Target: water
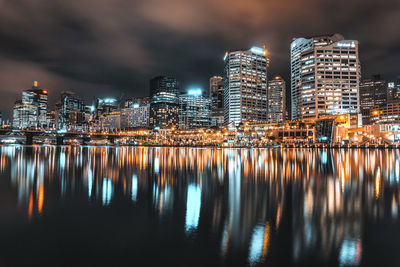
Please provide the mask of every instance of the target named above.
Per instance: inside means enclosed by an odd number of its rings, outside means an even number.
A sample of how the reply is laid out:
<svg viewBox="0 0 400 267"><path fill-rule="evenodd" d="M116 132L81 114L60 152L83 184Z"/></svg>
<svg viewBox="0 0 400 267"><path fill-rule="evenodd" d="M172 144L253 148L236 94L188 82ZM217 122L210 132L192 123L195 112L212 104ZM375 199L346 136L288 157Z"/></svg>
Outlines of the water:
<svg viewBox="0 0 400 267"><path fill-rule="evenodd" d="M327 150L293 149L227 149L102 147L2 146L0 150L0 266L106 266L239 266L243 265L292 266L400 266L400 226L399 209L400 163L399 150Z"/></svg>

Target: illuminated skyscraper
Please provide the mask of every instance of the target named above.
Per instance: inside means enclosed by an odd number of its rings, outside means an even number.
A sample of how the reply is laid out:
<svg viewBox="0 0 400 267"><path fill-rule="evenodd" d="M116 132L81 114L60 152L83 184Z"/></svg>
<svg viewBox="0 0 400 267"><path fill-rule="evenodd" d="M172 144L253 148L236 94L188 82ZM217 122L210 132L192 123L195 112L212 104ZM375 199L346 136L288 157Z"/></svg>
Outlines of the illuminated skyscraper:
<svg viewBox="0 0 400 267"><path fill-rule="evenodd" d="M393 82L389 82L388 85L388 102L393 101L395 101L400 100L400 76L398 76L397 79L397 81Z"/></svg>
<svg viewBox="0 0 400 267"><path fill-rule="evenodd" d="M147 97L138 97L130 98L125 100L123 106L121 107L126 108L131 108L134 104L145 105L149 105L150 103L150 97L146 96Z"/></svg>
<svg viewBox="0 0 400 267"><path fill-rule="evenodd" d="M179 129L194 129L204 127L209 127L211 119L210 114L210 99L203 96L201 89L189 89L187 93L179 96Z"/></svg>
<svg viewBox="0 0 400 267"><path fill-rule="evenodd" d="M224 86L223 77L218 76L214 76L210 78L209 87L210 85L210 91L209 93L211 101L211 126L216 126L221 127L224 123Z"/></svg>
<svg viewBox="0 0 400 267"><path fill-rule="evenodd" d="M148 96L144 96L146 97L134 97L133 100L133 104L145 105L149 105L150 103L150 97Z"/></svg>
<svg viewBox="0 0 400 267"><path fill-rule="evenodd" d="M100 130L115 131L121 129L121 112L117 111L115 111L106 113L100 115L98 121L98 127Z"/></svg>
<svg viewBox="0 0 400 267"><path fill-rule="evenodd" d="M250 120L256 123L267 123L267 68L268 64L267 55L267 51L263 48L253 47L248 50L239 50L230 52L226 52L224 59L225 63L224 74L224 120L226 125L231 124L237 125Z"/></svg>
<svg viewBox="0 0 400 267"><path fill-rule="evenodd" d="M22 100L16 102L13 112L13 126L19 128L47 128L47 102L48 94L47 90L43 90L38 87L38 82L34 81L31 89L26 90L22 92Z"/></svg>
<svg viewBox="0 0 400 267"><path fill-rule="evenodd" d="M379 109L383 106L387 104L388 95L388 91L387 82L382 79L380 75L375 75L368 79L361 81L360 86L360 109L361 111L363 124L370 124L371 113L374 108Z"/></svg>
<svg viewBox="0 0 400 267"><path fill-rule="evenodd" d="M111 113L117 111L119 107L119 104L117 100L113 98L98 98L96 102L95 111L96 109L96 118L99 118L101 114Z"/></svg>
<svg viewBox="0 0 400 267"><path fill-rule="evenodd" d="M394 100L395 98L395 97L397 90L396 86L394 82L389 82L387 85L387 101L389 102Z"/></svg>
<svg viewBox="0 0 400 267"><path fill-rule="evenodd" d="M58 116L58 111L60 110L54 110L47 112L47 128L53 130L57 128Z"/></svg>
<svg viewBox="0 0 400 267"><path fill-rule="evenodd" d="M13 108L13 122L12 124L14 128L26 129L27 128L36 128L37 126L37 116L38 110L36 106L28 104L23 104L21 100L17 100Z"/></svg>
<svg viewBox="0 0 400 267"><path fill-rule="evenodd" d="M178 121L179 98L178 97L180 88L178 82L175 78L163 76L159 76L150 80L150 125L154 127L159 127L163 128L177 125Z"/></svg>
<svg viewBox="0 0 400 267"><path fill-rule="evenodd" d="M121 110L121 127L122 129L126 129L140 127L144 127L149 126L149 116L150 104L148 104L142 105L138 103L133 103L130 108L125 108Z"/></svg>
<svg viewBox="0 0 400 267"><path fill-rule="evenodd" d="M209 83L209 96L211 97L213 93L214 93L223 89L223 77L219 76L214 76L210 78Z"/></svg>
<svg viewBox="0 0 400 267"><path fill-rule="evenodd" d="M286 85L284 80L281 77L277 76L268 82L268 123L280 123L285 120L286 94Z"/></svg>
<svg viewBox="0 0 400 267"><path fill-rule="evenodd" d="M85 123L85 106L84 102L80 99L76 97L75 93L67 91L63 91L61 94L61 102L59 108L58 118L58 122L57 129L64 129L81 130Z"/></svg>
<svg viewBox="0 0 400 267"><path fill-rule="evenodd" d="M350 40L344 40L343 36L335 33L334 35L305 38L297 38L291 44L291 81L292 119L297 120L314 120L324 116L343 114L359 114L359 94L360 66L358 54L358 41Z"/></svg>

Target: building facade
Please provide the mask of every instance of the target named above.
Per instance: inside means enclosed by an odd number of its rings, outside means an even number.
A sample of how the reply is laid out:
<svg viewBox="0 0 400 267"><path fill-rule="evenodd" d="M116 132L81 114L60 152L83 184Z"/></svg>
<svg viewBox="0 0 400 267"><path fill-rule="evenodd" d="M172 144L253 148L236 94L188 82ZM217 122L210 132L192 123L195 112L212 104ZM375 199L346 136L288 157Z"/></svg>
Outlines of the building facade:
<svg viewBox="0 0 400 267"><path fill-rule="evenodd" d="M179 128L185 130L195 129L198 128L209 127L211 122L210 109L210 99L202 95L202 89L190 89L187 93L179 96Z"/></svg>
<svg viewBox="0 0 400 267"><path fill-rule="evenodd" d="M313 49L314 43L318 44L318 41L324 44L333 43L333 38L326 37L327 40L324 42L325 37L321 36L322 37L302 38L295 38L291 44L291 49L290 53L291 61L291 120L301 120L301 56L302 52L309 49ZM341 35L334 38L337 40L342 39Z"/></svg>
<svg viewBox="0 0 400 267"><path fill-rule="evenodd" d="M130 108L126 108L121 110L121 128L123 129L127 129L141 127L145 127L149 126L149 124L150 104L143 105L136 103L137 104L133 104Z"/></svg>
<svg viewBox="0 0 400 267"><path fill-rule="evenodd" d="M51 130L53 130L57 129L58 118L58 114L57 110L52 110L47 113L47 128Z"/></svg>
<svg viewBox="0 0 400 267"><path fill-rule="evenodd" d="M214 76L210 78L209 85L209 94L211 102L211 126L222 127L224 124L224 84L223 77L219 76Z"/></svg>
<svg viewBox="0 0 400 267"><path fill-rule="evenodd" d="M133 104L145 105L149 105L150 103L150 97L148 96L144 96L146 97L134 97L133 100Z"/></svg>
<svg viewBox="0 0 400 267"><path fill-rule="evenodd" d="M105 131L114 132L119 130L120 128L121 130L121 112L117 111L114 111L112 112L101 114L98 120L98 130Z"/></svg>
<svg viewBox="0 0 400 267"><path fill-rule="evenodd" d="M343 36L336 34L328 36L321 36L295 39L291 44L291 84L292 112L291 117L295 120L307 120L314 121L322 117L327 116L341 114L359 114L359 97L360 65L358 53L358 41L352 40L344 40Z"/></svg>
<svg viewBox="0 0 400 267"><path fill-rule="evenodd" d="M150 126L164 128L175 126L178 124L179 95L180 87L179 82L175 78L163 76L159 76L154 78L150 82Z"/></svg>
<svg viewBox="0 0 400 267"><path fill-rule="evenodd" d="M123 109L124 108L129 108L133 106L135 104L143 105L147 105L150 104L150 97L146 96L147 97L136 97L130 98L124 101Z"/></svg>
<svg viewBox="0 0 400 267"><path fill-rule="evenodd" d="M286 84L284 80L280 76L276 76L276 77L268 82L267 98L268 100L268 123L281 123L285 121L286 103Z"/></svg>
<svg viewBox="0 0 400 267"><path fill-rule="evenodd" d="M23 129L32 128L37 128L37 124L38 110L36 106L28 104L23 104L21 100L15 102L15 104L13 108L13 128Z"/></svg>
<svg viewBox="0 0 400 267"><path fill-rule="evenodd" d="M47 127L47 108L48 94L47 90L40 89L38 86L38 82L34 81L31 89L26 90L22 92L22 99L16 102L14 106L13 113L13 127L22 128L41 128L43 129Z"/></svg>
<svg viewBox="0 0 400 267"><path fill-rule="evenodd" d="M378 109L372 111L370 121L374 124L395 124L400 125L400 100L396 100L398 101L393 101L389 102L384 106L382 106Z"/></svg>
<svg viewBox="0 0 400 267"><path fill-rule="evenodd" d="M400 100L400 77L398 77L397 81L393 82L389 82L388 85L388 91L387 102L394 101Z"/></svg>
<svg viewBox="0 0 400 267"><path fill-rule="evenodd" d="M98 98L96 101L95 109L96 113L96 119L98 119L102 114L111 113L119 110L119 104L117 100L118 99L110 98Z"/></svg>
<svg viewBox="0 0 400 267"><path fill-rule="evenodd" d="M387 105L388 95L390 99L390 92L388 92L387 82L379 75L375 75L368 79L362 80L360 84L360 109L362 116L363 126L371 123L370 118L371 120L371 113L374 109L378 109L383 106Z"/></svg>
<svg viewBox="0 0 400 267"><path fill-rule="evenodd" d="M86 122L85 118L85 105L83 101L77 97L76 97L75 93L67 91L63 91L61 94L61 101L59 107L58 118L58 122L57 129L76 130L82 130L85 126Z"/></svg>
<svg viewBox="0 0 400 267"><path fill-rule="evenodd" d="M225 63L224 72L224 119L225 125L238 125L243 122L250 121L257 123L267 123L267 69L268 65L267 52L264 48L253 47L248 50L241 50L230 52L226 52L224 59Z"/></svg>

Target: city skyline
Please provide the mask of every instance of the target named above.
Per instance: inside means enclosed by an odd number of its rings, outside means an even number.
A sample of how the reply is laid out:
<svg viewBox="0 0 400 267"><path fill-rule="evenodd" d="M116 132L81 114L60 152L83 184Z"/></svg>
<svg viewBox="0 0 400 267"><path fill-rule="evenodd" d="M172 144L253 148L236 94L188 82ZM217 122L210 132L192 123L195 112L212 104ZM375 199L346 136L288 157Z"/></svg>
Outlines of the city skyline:
<svg viewBox="0 0 400 267"><path fill-rule="evenodd" d="M138 97L100 98L94 95L92 102L86 102L73 91L62 91L60 100L54 103L54 108L48 102L48 90L40 88L38 81L32 81L32 88L22 91L22 99L15 100L12 123L1 117L0 124L5 127L12 127L16 129L48 129L88 131L104 129L114 131L118 129L127 130L132 127L151 127L155 130L162 128L177 129L190 129L214 127L218 128L236 126L243 124L279 124L289 120L312 123L326 119L334 119L352 128L378 123L387 105L400 99L400 83L381 80L376 85L368 79L361 79L358 57L358 40L344 40L340 34L295 39L291 45L292 68L291 91L292 96L298 94L302 102L292 102L292 118L287 116L291 111L287 109L285 81L278 75L267 82L269 65L268 51L264 48L254 46L246 50L238 50L225 53L224 59L225 63L224 77L214 76L209 79L209 90L197 87L182 89L178 80L174 77L157 76L150 80L150 91L148 96ZM398 111L389 111L393 113L386 123L397 122ZM293 117L296 110L301 111L301 117ZM373 79L381 79L381 75L373 75ZM344 116L350 116L343 122ZM379 95L372 92L379 90ZM359 84L363 85L361 92ZM362 109L358 108L361 102ZM380 89L374 87L379 85Z"/></svg>
<svg viewBox="0 0 400 267"><path fill-rule="evenodd" d="M321 3L314 1L304 1L300 10L297 4L282 2L278 4L255 1L250 5L237 1L203 1L199 3L191 1L170 1L166 4L158 1L148 1L140 5L135 0L122 6L122 0L112 4L100 2L95 7L87 0L78 5L71 3L50 3L43 1L32 3L15 2L1 3L0 35L1 43L0 61L2 85L0 89L3 97L0 101L0 110L7 118L14 100L21 90L25 88L26 81L39 80L46 88L51 89L49 102L53 102L62 90L77 88L84 99L88 99L95 91L101 97L109 95L117 96L121 94L137 96L147 95L149 78L160 74L171 75L181 81L184 88L195 84L207 89L208 79L214 75L222 75L223 63L221 59L225 51L266 44L271 59L270 78L279 75L289 82L289 48L292 38L305 36L340 32L345 38L360 40L360 57L363 79L380 72L386 80L395 80L398 71L395 63L399 61L398 40L394 27L399 17L399 2L390 0L385 2L367 1ZM332 9L342 10L336 14L330 14ZM171 12L175 16L167 16Z"/></svg>
<svg viewBox="0 0 400 267"><path fill-rule="evenodd" d="M125 100L129 100L145 98L151 96L151 80L152 80L158 77L163 77L163 75L155 75L148 82L148 88L140 96L132 94L126 94L122 93L118 96L113 93L108 94L105 98L118 99L122 107L122 102ZM293 105L297 105L292 100L295 88L285 87L285 112L288 113L288 119L298 120L297 119L292 111L292 116L289 115L293 109ZM362 83L365 80L367 80L371 77L378 76L382 78L382 82L386 83L386 90L391 90L389 86L398 86L400 79L400 75L397 75L395 79L391 80L386 79L385 75L380 73L378 74L374 74L368 77L360 72L357 80ZM210 77L208 86L203 87L196 85L183 87L179 85L178 94L184 94L193 89L202 91L202 93L212 99L213 97L210 90L211 80L215 77L220 77L215 75ZM85 94L79 89L68 89L60 91L60 95L62 96L64 92L69 92L74 94L78 93L84 102L88 103L89 105L94 105L98 99L102 99L101 95L92 95L88 98L82 98ZM58 102L58 95L54 95L60 90L55 89L41 88L47 92L45 93L50 95L49 99L49 103L47 106L48 111L54 110ZM292 49L296 42L304 40L311 40L317 38L330 38L334 36L338 36L342 39L344 37L337 33L336 34L319 36L310 36L305 39L301 37L302 38L293 39L291 45ZM269 52L266 48L265 52L267 63L267 71L266 75L268 83L280 75L271 76L270 71L269 61L270 62ZM0 113L2 116L3 121L5 121L11 117L10 110L5 110L5 112L0 109ZM32 80L32 88L38 88L38 80ZM252 46L248 51L255 49L265 49L257 46ZM287 82L292 82L296 79L292 71L291 79ZM225 61L226 55L231 52L225 51L224 61ZM350 41L351 42L356 42L358 47L358 40ZM183 84L178 79L179 84ZM22 88L20 92L25 92ZM53 95L49 93L53 90ZM292 61L291 68L294 66ZM397 91L393 91L394 95ZM360 68L359 64L357 68ZM281 79L285 82L285 79ZM265 93L266 96L269 93ZM349 42L345 40L344 42ZM240 51L236 49L235 51Z"/></svg>

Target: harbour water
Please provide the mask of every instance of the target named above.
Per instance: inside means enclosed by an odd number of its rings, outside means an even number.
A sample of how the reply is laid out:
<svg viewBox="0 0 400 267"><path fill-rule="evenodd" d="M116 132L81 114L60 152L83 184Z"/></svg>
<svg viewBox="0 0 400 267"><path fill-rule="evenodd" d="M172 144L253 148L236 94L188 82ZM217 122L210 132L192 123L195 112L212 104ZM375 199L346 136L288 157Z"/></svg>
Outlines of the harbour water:
<svg viewBox="0 0 400 267"><path fill-rule="evenodd" d="M227 266L400 266L400 150L356 149L279 149L192 148L56 146L0 146L0 266Z"/></svg>

